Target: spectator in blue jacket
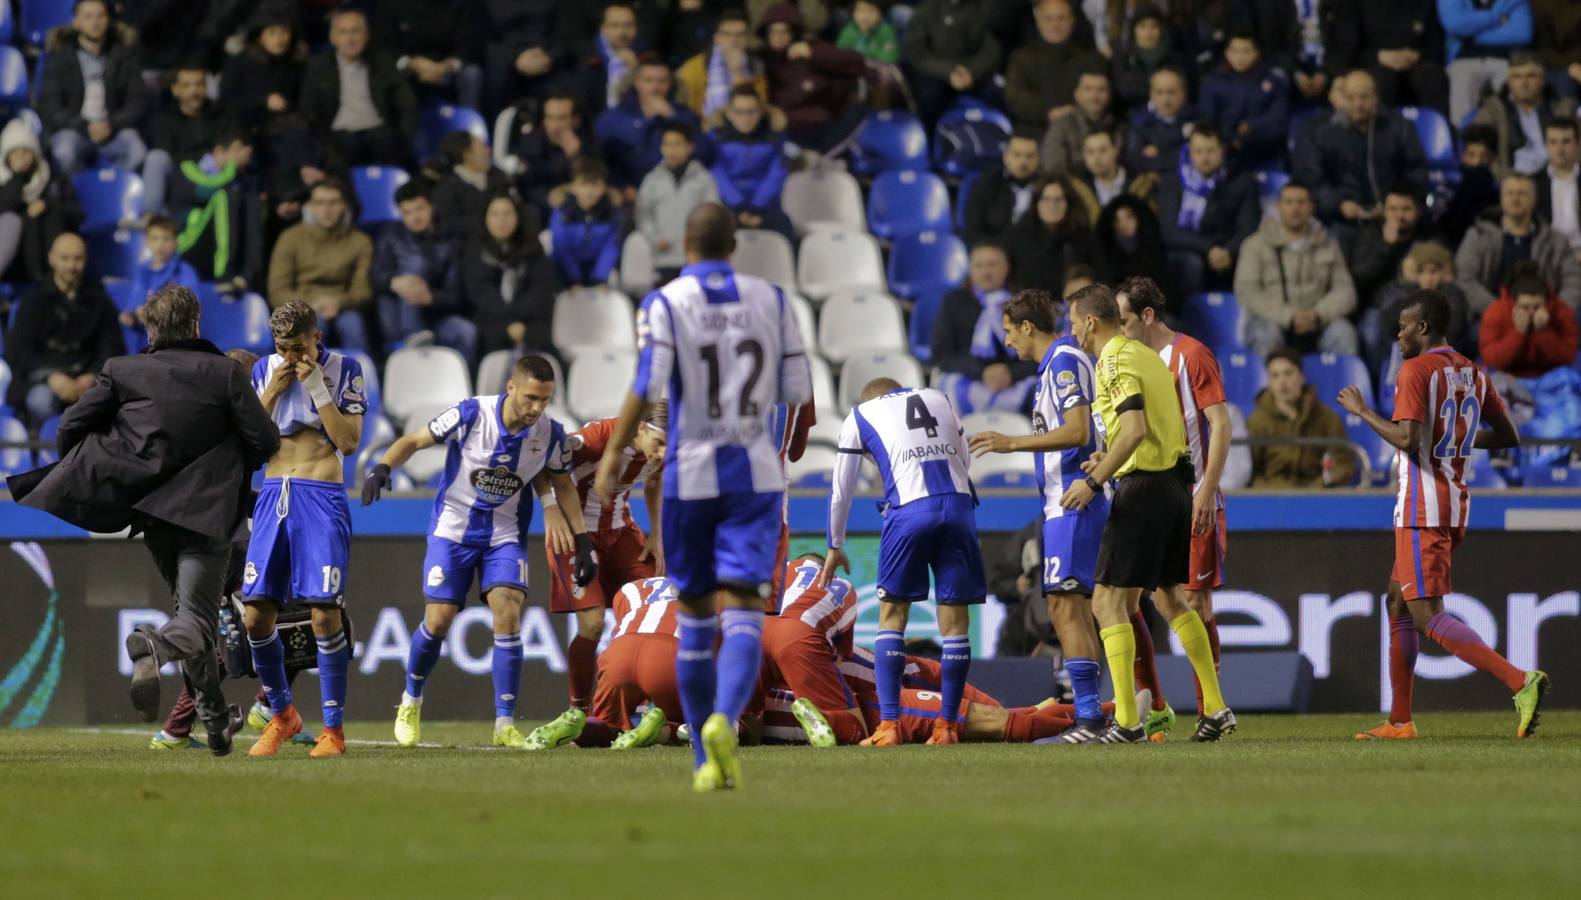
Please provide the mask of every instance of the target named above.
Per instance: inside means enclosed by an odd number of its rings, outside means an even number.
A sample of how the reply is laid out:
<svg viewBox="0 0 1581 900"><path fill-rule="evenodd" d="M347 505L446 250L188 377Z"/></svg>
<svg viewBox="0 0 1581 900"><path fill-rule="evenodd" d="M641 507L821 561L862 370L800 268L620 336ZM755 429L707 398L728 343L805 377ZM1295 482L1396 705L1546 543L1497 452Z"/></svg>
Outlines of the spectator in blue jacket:
<svg viewBox="0 0 1581 900"><path fill-rule="evenodd" d="M1150 79L1149 99L1145 108L1134 112L1126 138L1124 164L1128 172L1138 175L1148 171L1162 175L1175 170L1179 156L1189 137L1193 123L1192 112L1188 107L1187 82L1181 70L1165 67L1154 72Z"/></svg>
<svg viewBox="0 0 1581 900"><path fill-rule="evenodd" d="M553 262L562 281L569 286L599 286L610 281L618 266L624 221L620 209L609 199L607 168L601 160L591 157L579 157L573 163L568 196L552 213L550 223Z"/></svg>
<svg viewBox="0 0 1581 900"><path fill-rule="evenodd" d="M177 227L174 221L164 216L153 216L146 225L144 245L149 257L136 265L129 280L126 304L121 310L120 319L129 352L138 352L147 344L146 331L142 323L141 311L148 294L172 282L197 291L200 282L197 274L191 265L183 261L177 251Z"/></svg>
<svg viewBox="0 0 1581 900"><path fill-rule="evenodd" d="M779 232L794 242L791 226L781 207L780 196L788 172L783 147L785 138L780 122L783 117L778 111L766 105L749 84L734 89L724 112L723 121L713 132L716 160L712 170L721 201L735 213L742 227L767 229Z"/></svg>
<svg viewBox="0 0 1581 900"><path fill-rule="evenodd" d="M462 295L458 247L454 240L442 235L436 227L428 179L418 178L403 184L394 195L402 220L386 225L376 244L369 274L384 335L387 342L410 341L421 332L428 332L434 343L459 351L471 363L475 361L478 337L477 327L471 320Z"/></svg>
<svg viewBox="0 0 1581 900"><path fill-rule="evenodd" d="M638 187L647 174L661 163L660 145L665 128L672 121L685 125L695 134L701 131L696 116L687 106L673 104L670 98L673 81L669 67L663 61L643 61L637 68L632 88L618 104L599 115L594 126L594 137L599 151L609 166L611 184L625 194L628 202L634 201Z"/></svg>
<svg viewBox="0 0 1581 900"><path fill-rule="evenodd" d="M1503 88L1508 72L1508 56L1512 50L1530 45L1533 37L1533 22L1529 0L1437 0L1439 16L1447 37L1447 51L1449 87L1449 107L1451 123L1458 126L1477 106L1483 92L1490 88L1497 90Z"/></svg>
<svg viewBox="0 0 1581 900"><path fill-rule="evenodd" d="M1224 53L1225 63L1203 79L1199 106L1202 118L1212 122L1228 137L1235 160L1244 167L1283 159L1289 127L1288 82L1283 72L1263 61L1256 39L1247 32L1230 36Z"/></svg>

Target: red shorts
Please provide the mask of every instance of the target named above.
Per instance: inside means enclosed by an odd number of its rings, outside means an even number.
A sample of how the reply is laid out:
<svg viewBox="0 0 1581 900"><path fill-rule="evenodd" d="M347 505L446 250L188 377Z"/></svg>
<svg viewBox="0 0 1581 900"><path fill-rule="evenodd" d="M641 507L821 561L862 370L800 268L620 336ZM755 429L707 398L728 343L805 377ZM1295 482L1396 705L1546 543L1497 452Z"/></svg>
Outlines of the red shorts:
<svg viewBox="0 0 1581 900"><path fill-rule="evenodd" d="M906 689L900 691L900 706L899 729L905 743L925 743L931 735L942 708L942 696L939 692ZM972 702L970 689L961 701L958 713L958 721L964 723Z"/></svg>
<svg viewBox="0 0 1581 900"><path fill-rule="evenodd" d="M857 700L840 674L833 650L823 637L801 621L771 617L764 619L762 641L764 657L764 679L767 683L784 685L799 698L809 699L821 711L827 713L858 708Z"/></svg>
<svg viewBox="0 0 1581 900"><path fill-rule="evenodd" d="M1199 591L1216 589L1223 585L1224 565L1227 542L1225 510L1219 509L1216 515L1216 525L1206 534L1192 534L1190 550L1190 569L1187 582L1183 586L1186 590Z"/></svg>
<svg viewBox="0 0 1581 900"><path fill-rule="evenodd" d="M646 539L641 530L632 525L615 530L596 532L592 535L597 557L597 578L578 592L573 581L574 554L552 554L546 550L551 574L550 612L567 613L579 610L612 606L615 597L623 586L629 582L652 577L656 574L652 560L640 560Z"/></svg>
<svg viewBox="0 0 1581 900"><path fill-rule="evenodd" d="M1396 527L1395 532L1395 557L1390 581L1399 584L1405 600L1441 597L1451 592L1451 559L1453 551L1464 537L1465 529L1458 527Z"/></svg>
<svg viewBox="0 0 1581 900"><path fill-rule="evenodd" d="M597 683L591 714L618 730L629 730L634 712L641 703L648 702L659 707L671 722L684 722L675 674L678 641L670 636L652 634L628 634L612 642L599 657Z"/></svg>

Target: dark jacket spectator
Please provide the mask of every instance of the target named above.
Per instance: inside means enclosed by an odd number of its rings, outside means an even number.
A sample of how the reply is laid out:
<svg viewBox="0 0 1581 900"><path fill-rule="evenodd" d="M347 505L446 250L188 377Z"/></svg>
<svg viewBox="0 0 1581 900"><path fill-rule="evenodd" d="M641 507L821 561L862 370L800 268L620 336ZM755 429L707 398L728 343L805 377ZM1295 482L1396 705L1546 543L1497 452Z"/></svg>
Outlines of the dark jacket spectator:
<svg viewBox="0 0 1581 900"><path fill-rule="evenodd" d="M403 221L387 224L376 243L369 277L376 300L384 337L389 341L409 339L416 331L431 330L437 344L456 350L471 362L475 360L477 334L475 325L470 321L461 286L460 245L437 229L433 208L426 195L426 180L406 184L397 195Z"/></svg>
<svg viewBox="0 0 1581 900"><path fill-rule="evenodd" d="M1089 224L1084 210L1068 180L1054 179L1044 184L1038 192L1034 211L1025 216L1004 234L1003 241L1011 262L1012 281L1018 289L1037 288L1049 291L1052 296L1061 297L1066 272L1072 265L1083 264L1093 269L1102 280L1106 277L1107 268L1100 245Z"/></svg>
<svg viewBox="0 0 1581 900"><path fill-rule="evenodd" d="M1347 439L1347 430L1339 415L1318 397L1312 385L1305 383L1298 362L1285 356L1269 359L1269 370L1280 369L1278 391L1288 391L1284 379L1299 385L1295 398L1282 398L1273 385L1263 389L1257 396L1255 406L1246 424L1249 436L1259 438L1326 438L1342 441ZM1292 444L1255 445L1252 449L1253 474L1250 487L1257 488L1312 489L1325 487L1324 457L1333 463L1327 474L1332 485L1346 485L1352 480L1355 466L1355 455L1337 442L1334 446L1308 446Z"/></svg>
<svg viewBox="0 0 1581 900"><path fill-rule="evenodd" d="M1074 33L1076 17L1073 5L1063 0L1047 0L1036 5L1034 15L1038 33L1027 44L1011 53L1006 73L1005 98L1010 114L1019 126L1042 129L1054 121L1054 110L1071 111L1074 92L1080 76L1084 71L1104 68L1104 61L1097 51L1078 43Z"/></svg>
<svg viewBox="0 0 1581 900"><path fill-rule="evenodd" d="M1234 254L1239 250L1241 243L1255 231L1262 217L1255 183L1249 175L1224 173L1208 196L1200 217L1200 224L1194 229L1181 224L1181 209L1184 192L1182 179L1177 171L1163 178L1159 188L1159 221L1165 246L1170 250L1205 254L1214 246L1222 247Z"/></svg>
<svg viewBox="0 0 1581 900"><path fill-rule="evenodd" d="M1446 113L1448 99L1444 68L1445 35L1439 21L1436 0L1349 0L1350 6L1343 6L1335 56L1340 66L1364 68L1372 73L1378 84L1380 102L1386 106L1414 105L1431 107Z"/></svg>
<svg viewBox="0 0 1581 900"><path fill-rule="evenodd" d="M1533 48L1539 55L1550 76L1550 83L1566 77L1569 81L1568 91L1560 91L1574 97L1581 92L1581 5L1568 0L1533 0L1531 5L1534 19Z"/></svg>
<svg viewBox="0 0 1581 900"><path fill-rule="evenodd" d="M612 107L626 94L641 62L658 60L638 35L637 21L629 4L607 5L598 10L599 21L591 34L574 41L578 51L573 59L574 71L569 77L576 81L578 94L588 110L602 110Z"/></svg>
<svg viewBox="0 0 1581 900"><path fill-rule="evenodd" d="M409 155L409 148L418 124L417 97L391 57L369 51L366 20L358 11L339 11L332 20L331 40L335 47L310 57L305 67L299 109L311 130L323 140L329 140L336 150L337 161L343 166L404 164ZM365 85L369 105L344 103L354 95L342 89L342 75L355 80L347 88Z"/></svg>
<svg viewBox="0 0 1581 900"><path fill-rule="evenodd" d="M659 146L664 128L672 120L686 125L692 130L694 141L701 140L701 126L696 116L689 108L670 101L672 79L668 69L659 64L644 63L637 70L633 88L617 105L602 112L594 123L594 137L599 153L609 167L611 184L620 189L635 188L660 160Z"/></svg>
<svg viewBox="0 0 1581 900"><path fill-rule="evenodd" d="M493 165L492 154L487 144L467 131L453 132L442 139L435 157L424 170L435 183L430 196L439 233L465 241L481 225L487 197L497 194L515 192L510 177Z"/></svg>
<svg viewBox="0 0 1581 900"><path fill-rule="evenodd" d="M555 267L563 283L574 286L595 286L607 283L615 273L621 251L624 222L623 213L605 196L590 208L584 208L575 197L569 197L552 214L549 225Z"/></svg>
<svg viewBox="0 0 1581 900"><path fill-rule="evenodd" d="M1163 16L1155 7L1144 7L1130 25L1129 39L1119 44L1111 60L1117 105L1123 111L1140 112L1149 101L1152 75L1161 68L1170 67L1183 72L1191 69L1191 62L1178 50L1174 33L1167 26Z"/></svg>
<svg viewBox="0 0 1581 900"><path fill-rule="evenodd" d="M538 238L536 219L509 196L496 195L487 202L482 222L462 252L461 265L463 288L479 330L479 356L515 345L557 356L551 340L554 304L559 288L553 263L544 252Z"/></svg>
<svg viewBox="0 0 1581 900"><path fill-rule="evenodd" d="M499 110L525 95L542 101L569 72L578 44L575 33L575 21L565 0L479 0L479 11L477 26L485 37L484 55L485 111Z"/></svg>
<svg viewBox="0 0 1581 900"><path fill-rule="evenodd" d="M1495 159L1492 168L1495 177L1501 178L1512 171L1535 175L1547 166L1547 156L1542 136L1548 125L1556 119L1573 116L1576 103L1573 97L1567 101L1545 88L1541 67L1530 56L1523 54L1512 60L1509 80L1503 88L1485 98L1478 108L1472 124L1492 126L1498 137ZM1537 140L1530 140L1520 121L1521 111L1535 114Z"/></svg>
<svg viewBox="0 0 1581 900"><path fill-rule="evenodd" d="M1298 142L1294 156L1294 178L1312 187L1318 215L1327 223L1343 220L1343 205L1350 200L1366 210L1376 207L1390 188L1403 187L1422 197L1427 193L1425 158L1415 127L1393 112L1386 111L1354 118L1340 112L1308 129L1306 139ZM1367 78L1360 73L1346 78Z"/></svg>
<svg viewBox="0 0 1581 900"><path fill-rule="evenodd" d="M477 10L472 0L381 0L373 23L375 45L396 58L397 68L408 76L414 89L420 92L439 91L466 106L477 107L481 98L481 43L476 25Z"/></svg>
<svg viewBox="0 0 1581 900"><path fill-rule="evenodd" d="M420 275L429 285L433 301L426 309L434 316L464 313L466 309L460 286L459 245L431 230L421 234L414 234L401 223L389 223L381 232L375 245L370 277L373 292L381 295L391 293L390 280L404 274Z"/></svg>
<svg viewBox="0 0 1581 900"><path fill-rule="evenodd" d="M1552 369L1570 365L1576 360L1578 345L1578 325L1575 311L1554 294L1527 293L1521 289L1521 281L1517 280L1484 312L1479 333L1479 342L1482 360L1488 367L1522 378L1538 378ZM1540 278L1534 283L1541 288Z"/></svg>
<svg viewBox="0 0 1581 900"><path fill-rule="evenodd" d="M1256 164L1283 159L1289 134L1289 87L1284 73L1264 62L1256 62L1239 71L1231 64L1222 65L1204 79L1200 93L1199 112L1202 118L1213 122L1230 141L1235 157L1243 164ZM1229 53L1244 51L1243 39L1232 38Z"/></svg>
<svg viewBox="0 0 1581 900"><path fill-rule="evenodd" d="M97 56L83 48L93 41L73 25L63 25L49 32L36 98L37 109L50 140L52 157L69 175L83 168L97 152L114 164L129 169L139 168L146 147L137 132L149 108L149 93L141 77L141 63L134 29L124 24L100 19L92 28L102 28ZM102 83L101 109L84 111L85 100L89 97L83 65L100 66ZM72 22L90 22L105 5L80 2ZM96 138L90 132L104 122L109 134Z"/></svg>
<svg viewBox="0 0 1581 900"><path fill-rule="evenodd" d="M1310 99L1322 102L1328 85L1353 63L1347 50L1345 28L1349 20L1347 0L1326 0L1315 5L1318 28L1316 45L1307 45L1296 3L1282 0L1239 0L1239 7L1232 16L1239 23L1249 22L1265 60L1296 82L1298 90ZM1321 75L1321 83L1308 80Z"/></svg>
<svg viewBox="0 0 1581 900"><path fill-rule="evenodd" d="M518 115L517 132L511 143L512 152L525 169L518 177L517 185L523 199L533 207L536 221L547 220L551 208L549 193L570 181L572 161L591 145L592 138L584 130L582 116L574 100L568 96L554 96L544 101L536 119L531 115Z"/></svg>
<svg viewBox="0 0 1581 900"><path fill-rule="evenodd" d="M701 54L708 52L712 44L714 31L722 5L714 0L677 0L669 9L666 33L667 42L655 45L667 48L666 62L673 68L677 68L687 61Z"/></svg>
<svg viewBox="0 0 1581 900"><path fill-rule="evenodd" d="M1010 369L1012 383L1036 375L1037 362L1019 360L1009 351L998 345L989 355L979 355L973 352L973 336L984 307L978 292L969 285L955 289L943 297L934 326L931 343L933 365L947 372L962 375L975 380L981 379L984 369L993 364L1004 364Z"/></svg>
<svg viewBox="0 0 1581 900"><path fill-rule="evenodd" d="M1176 296L1176 289L1166 261L1165 249L1157 215L1146 201L1127 193L1112 200L1103 210L1097 224L1096 235L1112 283L1119 283L1132 276L1148 277L1158 284L1166 297Z"/></svg>
<svg viewBox="0 0 1581 900"><path fill-rule="evenodd" d="M43 281L49 274L47 259L49 247L60 234L79 229L84 217L71 178L52 166L42 150L37 136L25 120L18 118L7 123L0 135L0 275L9 281ZM8 217L15 217L15 223L8 224Z"/></svg>
<svg viewBox="0 0 1581 900"><path fill-rule="evenodd" d="M1350 268L1357 294L1364 307L1370 306L1375 293L1396 275L1404 258L1422 235L1420 212L1416 199L1408 194L1391 192L1385 198L1382 218L1365 223L1356 231L1349 254Z"/></svg>
<svg viewBox="0 0 1581 900"><path fill-rule="evenodd" d="M1457 283L1465 293L1472 310L1480 314L1491 305L1515 263L1527 259L1537 263L1541 276L1573 310L1581 304L1581 268L1566 240L1541 221L1531 220L1523 236L1517 241L1510 225L1498 210L1481 217L1466 233L1455 256Z"/></svg>
<svg viewBox="0 0 1581 900"><path fill-rule="evenodd" d="M264 4L249 22L246 30L247 42L242 51L227 59L221 76L221 101L226 111L238 120L251 124L267 137L303 125L295 107L301 94L306 51L295 30L293 16L277 4Z"/></svg>
<svg viewBox="0 0 1581 900"><path fill-rule="evenodd" d="M1460 178L1448 203L1437 216L1436 230L1451 247L1456 247L1464 235L1482 215L1499 204L1500 198L1499 182L1493 175L1491 167L1497 144L1497 135L1490 126L1474 125L1465 129L1461 136Z"/></svg>
<svg viewBox="0 0 1581 900"><path fill-rule="evenodd" d="M126 352L116 309L98 280L79 276L80 280L64 290L56 277L45 276L20 302L5 341L6 358L13 374L6 400L14 409L29 409L39 425L44 406L28 397L33 388L48 385L52 375L59 373L73 379L96 374L107 359Z"/></svg>
<svg viewBox="0 0 1581 900"><path fill-rule="evenodd" d="M858 52L838 48L807 31L801 12L790 4L781 2L771 6L765 14L759 29L765 44L764 58L769 90L769 102L786 115L786 128L792 139L819 150L832 146L855 126L847 111L866 68L866 62Z"/></svg>
<svg viewBox="0 0 1581 900"><path fill-rule="evenodd" d="M1002 168L981 174L970 186L963 218L963 236L969 246L985 239L998 239L1016 222L1026 218L1033 212L1036 203L1038 159L1037 141L1028 136L1017 134L1006 143Z"/></svg>
<svg viewBox="0 0 1581 900"><path fill-rule="evenodd" d="M1133 175L1148 172L1163 174L1174 170L1194 124L1194 111L1188 107L1185 80L1177 71L1165 69L1154 73L1150 82L1150 98L1147 105L1132 114L1125 138L1124 165Z"/></svg>
<svg viewBox="0 0 1581 900"><path fill-rule="evenodd" d="M903 37L902 58L912 71L911 85L919 108L926 115L937 116L957 93L982 91L998 71L1004 57L1001 45L989 29L987 0L925 0L916 9ZM958 68L965 70L971 83L960 86L952 82L952 75Z"/></svg>
<svg viewBox="0 0 1581 900"><path fill-rule="evenodd" d="M193 115L183 112L176 106L170 106L159 110L152 115L146 129L148 149L165 151L177 162L196 158L211 149L215 128L219 120L219 111L213 102L204 100Z"/></svg>

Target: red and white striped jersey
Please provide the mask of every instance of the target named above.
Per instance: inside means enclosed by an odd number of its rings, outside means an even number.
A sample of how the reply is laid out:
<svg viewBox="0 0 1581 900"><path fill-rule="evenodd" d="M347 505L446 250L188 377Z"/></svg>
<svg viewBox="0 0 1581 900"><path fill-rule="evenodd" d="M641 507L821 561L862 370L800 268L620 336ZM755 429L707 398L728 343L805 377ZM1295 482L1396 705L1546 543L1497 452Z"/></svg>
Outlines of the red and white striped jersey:
<svg viewBox="0 0 1581 900"><path fill-rule="evenodd" d="M1399 489L1394 518L1395 527L1466 527L1469 516L1469 495L1464 479L1467 462L1474 448L1474 441L1484 410L1504 410L1504 403L1486 374L1470 360L1447 346L1432 349L1402 363L1397 380L1394 420L1421 422L1420 442L1414 449L1396 451Z"/></svg>
<svg viewBox="0 0 1581 900"><path fill-rule="evenodd" d="M820 569L818 562L807 560L798 565L794 561L784 567L785 588L779 614L781 618L799 620L823 636L839 657L851 655L858 608L857 592L849 581L838 577L832 579L826 589L815 586Z"/></svg>
<svg viewBox="0 0 1581 900"><path fill-rule="evenodd" d="M1196 473L1196 487L1200 487L1206 468L1207 457L1212 429L1203 411L1213 405L1226 402L1222 375L1216 357L1205 345L1188 335L1178 333L1170 345L1163 348L1160 353L1174 377L1181 406L1191 459ZM1215 503L1222 509L1223 497L1221 491Z"/></svg>
<svg viewBox="0 0 1581 900"><path fill-rule="evenodd" d="M639 635L661 635L679 638L679 626L677 616L679 608L678 594L674 582L664 576L627 583L621 589L612 603L616 626L611 636L611 641L628 634Z"/></svg>
<svg viewBox="0 0 1581 900"><path fill-rule="evenodd" d="M590 532L609 532L636 525L630 513L629 496L632 488L657 473L663 464L652 464L632 446L622 450L623 464L610 500L607 504L591 490L598 466L616 421L613 417L587 423L582 429L567 437L572 450L573 477L582 503L585 529Z"/></svg>

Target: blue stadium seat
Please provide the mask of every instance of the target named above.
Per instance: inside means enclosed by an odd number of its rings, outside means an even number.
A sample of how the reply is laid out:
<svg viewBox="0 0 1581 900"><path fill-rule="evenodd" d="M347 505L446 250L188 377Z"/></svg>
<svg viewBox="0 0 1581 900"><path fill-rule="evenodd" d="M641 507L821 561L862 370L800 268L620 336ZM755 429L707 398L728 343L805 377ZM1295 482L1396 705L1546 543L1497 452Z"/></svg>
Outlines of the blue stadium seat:
<svg viewBox="0 0 1581 900"><path fill-rule="evenodd" d="M1279 193L1291 178L1288 172L1280 169L1263 169L1255 171L1255 179L1258 186L1259 198L1262 209L1265 216L1272 210L1277 203Z"/></svg>
<svg viewBox="0 0 1581 900"><path fill-rule="evenodd" d="M1459 162L1457 157L1454 138L1447 119L1439 112L1429 107L1407 107L1399 107L1400 115L1415 126L1427 164L1431 170L1458 169Z"/></svg>
<svg viewBox="0 0 1581 900"><path fill-rule="evenodd" d="M804 473L797 477L791 486L798 488L822 488L826 489L832 487L832 476L830 472L824 471L813 471Z"/></svg>
<svg viewBox="0 0 1581 900"><path fill-rule="evenodd" d="M981 173L974 171L965 174L957 185L953 211L953 220L956 232L964 232L966 208L970 192Z"/></svg>
<svg viewBox="0 0 1581 900"><path fill-rule="evenodd" d="M867 205L869 231L880 240L891 241L903 236L924 231L951 231L950 201L947 189L942 179L930 172L908 169L884 171L873 182Z"/></svg>
<svg viewBox="0 0 1581 900"><path fill-rule="evenodd" d="M133 297L131 283L123 278L104 279L103 286L119 312L127 312L142 304L142 298ZM140 352L146 344L146 332L142 328L123 325L120 326L128 354Z"/></svg>
<svg viewBox="0 0 1581 900"><path fill-rule="evenodd" d="M1393 473L1391 468L1394 460L1395 449L1389 444L1358 416L1342 412L1347 433L1351 441L1361 447L1365 453L1372 468L1372 479L1374 484L1386 483Z"/></svg>
<svg viewBox="0 0 1581 900"><path fill-rule="evenodd" d="M960 238L946 232L923 231L897 238L891 249L888 267L888 279L891 292L897 296L914 301L924 294L938 294L960 285L965 278L969 267L967 248Z"/></svg>
<svg viewBox="0 0 1581 900"><path fill-rule="evenodd" d="M1184 330L1220 355L1222 350L1244 346L1244 313L1233 293L1225 292L1214 292L1195 295L1189 299L1182 313Z"/></svg>
<svg viewBox="0 0 1581 900"><path fill-rule="evenodd" d="M908 331L912 354L915 358L924 363L931 362L931 340L934 323L946 291L937 291L923 294L915 298L908 327Z"/></svg>
<svg viewBox="0 0 1581 900"><path fill-rule="evenodd" d="M1541 466L1532 466L1525 468L1523 486L1530 488L1581 488L1581 467L1558 465L1545 465Z"/></svg>
<svg viewBox="0 0 1581 900"><path fill-rule="evenodd" d="M1266 370L1262 360L1255 354L1243 348L1234 348L1218 354L1225 386L1226 398L1248 416L1254 407L1257 395L1267 383Z"/></svg>
<svg viewBox="0 0 1581 900"><path fill-rule="evenodd" d="M87 271L89 275L101 278L125 279L131 277L138 263L146 257L143 231L114 229L87 232L85 236L87 247Z"/></svg>
<svg viewBox="0 0 1581 900"><path fill-rule="evenodd" d="M446 104L427 106L422 110L418 128L413 140L413 153L420 164L433 156L443 138L455 131L467 131L488 145L491 139L488 126L480 113L468 107Z"/></svg>
<svg viewBox="0 0 1581 900"><path fill-rule="evenodd" d="M10 2L0 3L0 44L10 44L15 36L15 22Z"/></svg>
<svg viewBox="0 0 1581 900"><path fill-rule="evenodd" d="M223 350L243 348L262 355L272 352L273 340L269 328L270 309L266 301L256 293L249 292L234 300L212 299L200 296L201 310L201 325L203 336Z"/></svg>
<svg viewBox="0 0 1581 900"><path fill-rule="evenodd" d="M1477 449L1473 451L1465 471L1465 479L1468 486L1475 489L1502 489L1506 487L1506 481L1494 465L1489 451Z"/></svg>
<svg viewBox="0 0 1581 900"><path fill-rule="evenodd" d="M851 171L860 176L870 177L892 169L926 169L928 165L927 135L917 117L907 112L884 111L870 113L852 148Z"/></svg>
<svg viewBox="0 0 1581 900"><path fill-rule="evenodd" d="M1003 112L973 98L964 98L939 118L932 143L933 168L950 178L961 178L970 173L992 168L1000 165L1004 149L1012 130L1012 123Z"/></svg>
<svg viewBox="0 0 1581 900"><path fill-rule="evenodd" d="M0 476L7 476L30 470L34 465L32 452L24 447L0 447ZM26 426L14 416L7 413L0 413L0 442L25 442L30 439Z"/></svg>
<svg viewBox="0 0 1581 900"><path fill-rule="evenodd" d="M47 33L53 27L68 23L72 20L75 0L21 0L20 9L21 34L28 45L42 47Z"/></svg>
<svg viewBox="0 0 1581 900"><path fill-rule="evenodd" d="M9 112L29 106L29 80L27 63L20 50L10 46L0 46L0 107ZM6 4L0 4L0 9L8 8Z"/></svg>
<svg viewBox="0 0 1581 900"><path fill-rule="evenodd" d="M353 186L361 209L357 224L365 228L399 220L399 212L394 200L395 191L409 180L408 172L396 167L372 167L352 168Z"/></svg>
<svg viewBox="0 0 1581 900"><path fill-rule="evenodd" d="M993 472L979 479L974 479L976 486L983 488L1036 488L1036 475L1030 472Z"/></svg>
<svg viewBox="0 0 1581 900"><path fill-rule="evenodd" d="M1364 361L1358 357L1346 354L1312 353L1304 355L1302 367L1307 381L1311 384L1319 399L1344 416L1343 410L1337 404L1337 395L1345 387L1354 385L1360 388L1364 397L1374 397L1371 376Z"/></svg>
<svg viewBox="0 0 1581 900"><path fill-rule="evenodd" d="M144 184L137 174L113 168L102 168L80 172L74 177L73 184L84 212L84 219L81 229L84 233L115 230L120 222L139 219L143 212Z"/></svg>
<svg viewBox="0 0 1581 900"><path fill-rule="evenodd" d="M60 424L62 418L57 415L50 418L43 423L39 430L38 440L48 446L40 448L35 451L37 465L42 466L57 461L59 457L55 445Z"/></svg>

